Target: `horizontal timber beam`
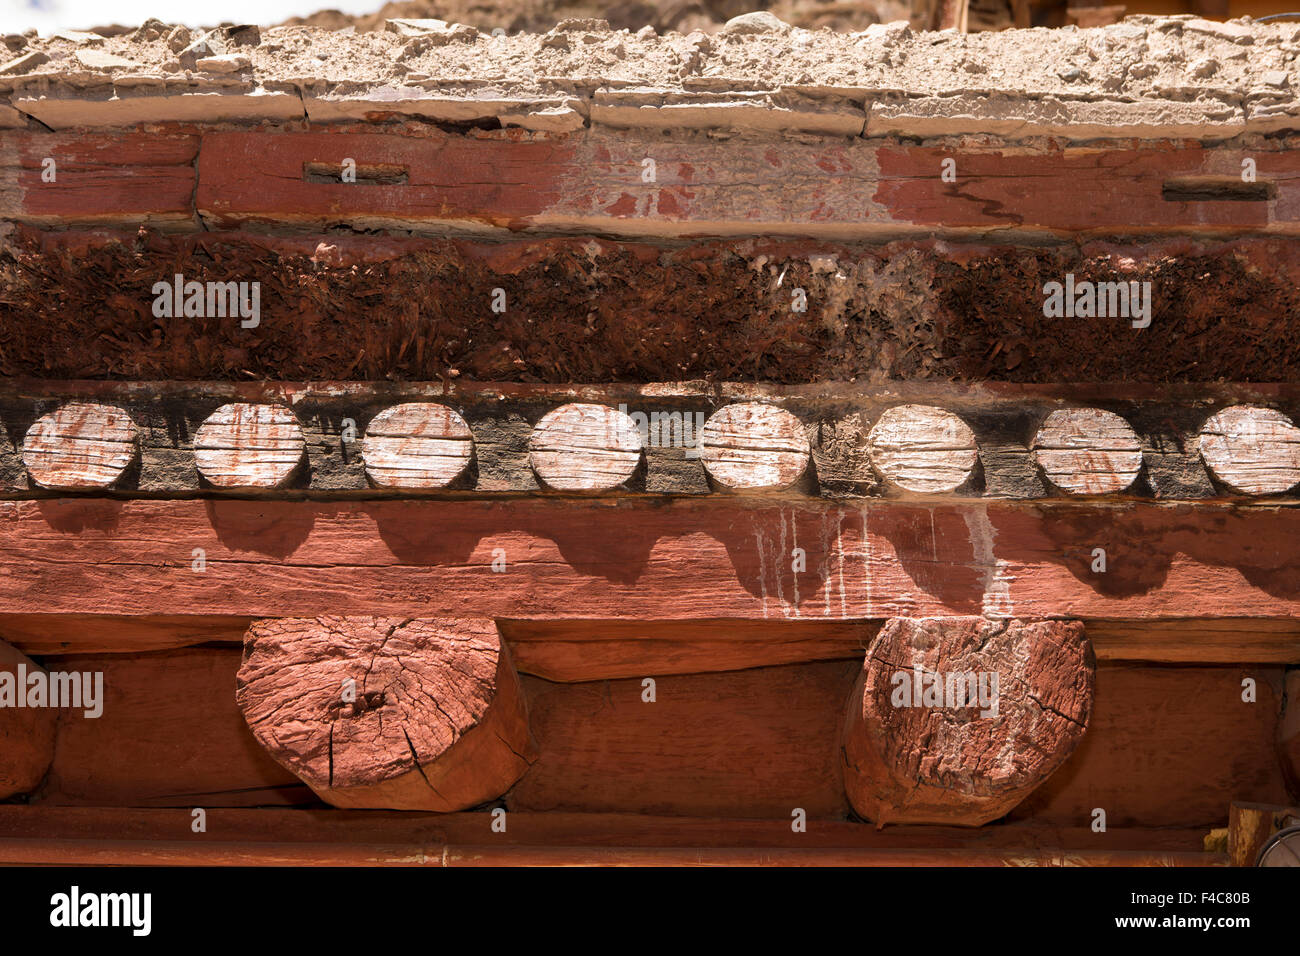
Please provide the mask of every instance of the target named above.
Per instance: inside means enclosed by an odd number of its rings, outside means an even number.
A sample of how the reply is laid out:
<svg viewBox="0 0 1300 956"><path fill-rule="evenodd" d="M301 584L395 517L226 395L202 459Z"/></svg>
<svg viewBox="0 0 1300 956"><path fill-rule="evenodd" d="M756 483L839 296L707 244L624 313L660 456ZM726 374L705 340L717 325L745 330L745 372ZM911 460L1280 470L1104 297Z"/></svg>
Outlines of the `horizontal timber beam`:
<svg viewBox="0 0 1300 956"><path fill-rule="evenodd" d="M981 829L908 826L878 830L872 825L811 819L806 833L793 833L788 820L748 820L616 814L510 812L506 832L492 833L489 813L428 814L363 811L212 808L206 811L209 833L227 835L221 840L192 834L190 809L0 806L0 863L192 863L197 865L358 864L385 862L431 865L500 862L672 862L809 862L866 864L959 864L971 853L977 863L1068 865L1225 865L1226 856L1201 851L1202 829L1114 828L1100 835L1087 828L1015 824Z"/></svg>
<svg viewBox="0 0 1300 956"><path fill-rule="evenodd" d="M689 620L501 619L497 623L520 672L559 682L615 679L653 674L686 674L815 661L859 658L880 626L880 620L838 619L757 620L744 618ZM1127 620L1092 619L1083 621L1099 662L1300 664L1300 619L1238 618L1166 618ZM241 644L252 616L54 614L0 614L0 638L31 656L101 653L138 653L207 644Z"/></svg>
<svg viewBox="0 0 1300 956"><path fill-rule="evenodd" d="M281 616L297 613L438 610L449 614L473 600L476 613L505 617L665 617L667 593L673 617L856 618L991 611L1023 616L1111 618L1293 616L1300 607L1300 585L1290 567L1291 543L1300 515L1285 508L1203 506L1192 514L1177 506L978 503L927 507L894 502L855 507L754 505L676 501L663 506L631 501L388 502L118 501L56 499L0 503L0 613L89 613L109 606L124 614L213 614ZM1108 550L1107 572L1091 572L1096 547ZM803 569L793 570L795 547L804 549Z"/></svg>
<svg viewBox="0 0 1300 956"><path fill-rule="evenodd" d="M1300 615L1300 578L1294 569L1294 542L1300 531L1300 510L1254 506L979 502L928 506L899 502L844 505L672 500L667 502L548 499L501 501L126 501L61 498L0 503L0 614L237 615L280 617L329 613L427 616L472 613L494 618L702 619L861 619L962 614L1139 621L1166 618L1288 618Z"/></svg>
<svg viewBox="0 0 1300 956"><path fill-rule="evenodd" d="M0 166L16 184L0 194L0 218L40 224L154 224L173 231L258 226L403 230L429 234L590 233L636 237L791 235L838 240L896 238L909 235L981 236L1011 229L1025 235L1300 233L1300 162L1286 141L1220 146L1171 139L1179 148L1126 143L1077 149L1050 142L979 145L915 144L888 137L860 138L866 115L809 114L818 122L830 119L831 139L744 141L677 129L683 109L660 110L666 130L580 129L563 133L509 130L450 133L420 124L382 127L356 124L307 131L280 129L164 132L0 132ZM599 113L648 116L655 111L634 102L596 107ZM360 177L354 184L340 177L349 160ZM1242 181L1245 160L1254 162L1255 179ZM59 176L50 182L47 161L53 160Z"/></svg>

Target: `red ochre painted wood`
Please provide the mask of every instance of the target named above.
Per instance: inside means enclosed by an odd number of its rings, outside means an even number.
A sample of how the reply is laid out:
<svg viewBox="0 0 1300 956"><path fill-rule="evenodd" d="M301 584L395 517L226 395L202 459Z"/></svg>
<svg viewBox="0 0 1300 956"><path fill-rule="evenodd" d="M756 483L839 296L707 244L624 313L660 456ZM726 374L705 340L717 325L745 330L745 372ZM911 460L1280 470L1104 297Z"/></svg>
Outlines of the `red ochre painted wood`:
<svg viewBox="0 0 1300 956"><path fill-rule="evenodd" d="M320 221L453 222L471 226L516 228L537 218L559 200L559 176L574 169L574 149L563 141L530 140L526 135L507 135L498 140L433 133L423 137L345 132L267 133L238 131L206 133L199 159L198 208L221 221L316 222ZM374 166L406 181L391 183L308 182L305 166L341 168L345 158L355 160L361 178Z"/></svg>
<svg viewBox="0 0 1300 956"><path fill-rule="evenodd" d="M780 233L848 238L908 227L970 230L1015 228L1059 232L1115 232L1163 230L1295 232L1300 226L1300 158L1286 151L1238 151L1192 145L1177 149L1001 149L969 150L884 145L870 142L767 145L668 139L656 134L598 131L554 137L511 131L467 136L370 134L347 131L277 132L205 132L199 162L198 208L218 224L262 221L447 224L469 229L593 229L630 235L676 235ZM364 185L305 181L304 166L340 164L345 157L378 169L406 171L406 183ZM1256 160L1263 201L1183 198L1165 186L1210 183L1208 188L1237 189L1246 156ZM956 182L945 182L941 175L945 159L956 161ZM653 182L643 179L645 158L655 160Z"/></svg>
<svg viewBox="0 0 1300 956"><path fill-rule="evenodd" d="M1058 772L1010 813L1010 819L1070 826L1091 825L1093 809L1105 809L1107 828L1180 825L1226 826L1231 800L1288 803L1286 785L1277 748L1282 670L1276 667L1158 667L1114 666L1097 668L1094 705L1087 736ZM1242 680L1249 677L1256 681L1256 702L1242 701Z"/></svg>
<svg viewBox="0 0 1300 956"><path fill-rule="evenodd" d="M1030 794L1062 764L1085 735L1092 703L1095 663L1094 654L1079 622L1045 621L1032 622L951 617L936 619L894 619L886 623L868 649L861 673L847 701L842 751L846 790L855 809L863 818L880 823L927 823L978 826L998 818Z"/></svg>
<svg viewBox="0 0 1300 956"><path fill-rule="evenodd" d="M322 616L317 618L258 620L248 629L235 696L254 736L280 764L305 781L323 800L340 807L447 811L463 810L500 796L524 773L531 758L528 725L517 675L492 620Z"/></svg>
<svg viewBox="0 0 1300 956"><path fill-rule="evenodd" d="M633 501L133 501L52 499L0 502L0 614L194 614L309 617L321 613L458 616L624 619L761 618L784 620L975 614L1113 619L1294 617L1300 614L1300 577L1293 566L1300 511L1278 507L1040 504L985 501L931 506L875 501L857 507L677 501L665 505ZM1091 572L1097 547L1107 550L1107 573ZM806 570L794 571L791 550L805 550ZM195 571L195 550L201 548L206 570Z"/></svg>
<svg viewBox="0 0 1300 956"><path fill-rule="evenodd" d="M26 677L38 673L46 673L44 668L7 643L0 641L0 673L4 674L8 689L0 715L0 799L30 791L42 781L54 756L56 722L58 712L55 708L18 706L19 698L25 703L29 700Z"/></svg>
<svg viewBox="0 0 1300 956"><path fill-rule="evenodd" d="M16 131L0 134L0 217L49 224L131 223L140 221L173 226L195 222L193 198L196 181L195 161L201 140L197 134L152 132L38 133Z"/></svg>
<svg viewBox="0 0 1300 956"><path fill-rule="evenodd" d="M656 675L656 703L644 703L642 679L562 685L526 677L522 681L540 757L504 800L511 811L528 807L621 808L628 813L700 814L731 819L769 815L789 829L792 809L803 806L811 820L842 815L847 805L839 778L839 731L845 699L862 665L858 660L679 676ZM1279 667L1099 667L1096 704L1088 736L1068 762L1011 815L1016 819L1087 828L1092 807L1106 806L1111 826L1223 825L1229 799L1286 802L1277 749ZM131 655L84 655L58 658L59 669L104 671L105 711L97 721L61 714L54 765L37 799L40 806L223 807L319 803L309 789L265 754L239 714L234 691L242 651L233 646ZM1256 705L1239 701L1242 675L1256 676L1261 690ZM1126 846L1097 840L1095 849L1109 851Z"/></svg>

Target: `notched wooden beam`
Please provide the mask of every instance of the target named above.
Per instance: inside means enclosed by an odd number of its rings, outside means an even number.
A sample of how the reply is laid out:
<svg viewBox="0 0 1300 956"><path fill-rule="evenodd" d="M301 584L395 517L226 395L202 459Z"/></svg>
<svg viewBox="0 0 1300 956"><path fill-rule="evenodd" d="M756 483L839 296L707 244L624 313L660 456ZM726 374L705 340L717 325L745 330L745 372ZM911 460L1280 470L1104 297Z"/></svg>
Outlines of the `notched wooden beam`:
<svg viewBox="0 0 1300 956"><path fill-rule="evenodd" d="M515 669L492 621L483 619L427 619L323 616L315 618L258 620L247 630L235 699L256 739L280 764L300 778L323 799L337 807L459 811L503 795L535 759L526 710Z"/></svg>

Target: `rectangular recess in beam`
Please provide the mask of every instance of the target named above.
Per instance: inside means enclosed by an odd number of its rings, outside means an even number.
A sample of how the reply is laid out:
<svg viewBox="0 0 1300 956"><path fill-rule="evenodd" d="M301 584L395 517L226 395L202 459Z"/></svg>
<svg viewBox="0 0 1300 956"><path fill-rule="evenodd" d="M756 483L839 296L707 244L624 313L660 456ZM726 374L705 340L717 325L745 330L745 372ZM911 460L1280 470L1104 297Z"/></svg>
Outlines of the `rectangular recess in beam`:
<svg viewBox="0 0 1300 956"><path fill-rule="evenodd" d="M339 223L432 231L590 231L624 236L797 235L833 239L872 238L949 230L966 234L1005 229L1074 234L1300 232L1300 157L1283 150L1239 150L1193 145L1180 148L1028 148L1005 146L957 149L903 145L889 140L840 139L779 145L603 129L556 137L513 130L481 132L474 135L359 133L347 129L309 132L211 132L203 134L197 195L199 212L212 223L290 222L321 227ZM348 157L360 165L408 169L405 186L302 182L303 165L341 163ZM1214 183L1217 198L1267 197L1268 202L1208 201L1204 186L1189 193L1168 183ZM1245 160L1256 162L1255 179L1246 190L1222 184L1241 177Z"/></svg>

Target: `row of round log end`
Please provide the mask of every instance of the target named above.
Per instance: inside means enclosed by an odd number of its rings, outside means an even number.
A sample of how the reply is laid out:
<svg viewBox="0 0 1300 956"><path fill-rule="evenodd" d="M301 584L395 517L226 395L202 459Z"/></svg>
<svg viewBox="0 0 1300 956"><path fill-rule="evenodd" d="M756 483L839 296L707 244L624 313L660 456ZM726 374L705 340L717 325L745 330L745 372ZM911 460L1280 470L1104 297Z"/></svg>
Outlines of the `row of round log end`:
<svg viewBox="0 0 1300 956"><path fill-rule="evenodd" d="M617 488L633 477L644 461L644 437L631 417L616 408L576 402L552 410L537 423L530 438L530 464L543 486L562 492L598 492ZM804 477L812 457L807 426L789 411L763 402L726 405L708 419L698 437L698 454L714 486L733 491L771 491L792 488ZM54 490L83 491L111 487L138 459L138 429L123 409L105 405L71 402L33 423L23 443L23 460L35 485ZM369 423L361 448L368 477L376 487L398 490L437 490L458 482L474 462L474 436L456 410L436 403L406 403L386 409ZM293 411L282 405L234 403L219 407L197 430L194 443L197 470L212 486L225 489L273 489L285 486L305 461L306 443ZM866 437L872 466L889 485L916 494L949 493L969 482L980 458L974 433L960 417L940 407L907 404L885 410ZM1032 451L1047 480L1058 490L1077 496L1122 493L1136 481L1143 464L1142 442L1121 416L1098 408L1069 408L1050 412L1033 439ZM1234 492L1247 495L1277 494L1300 485L1300 429L1277 409L1238 404L1218 412L1206 422L1199 435L1200 456L1217 479Z"/></svg>

